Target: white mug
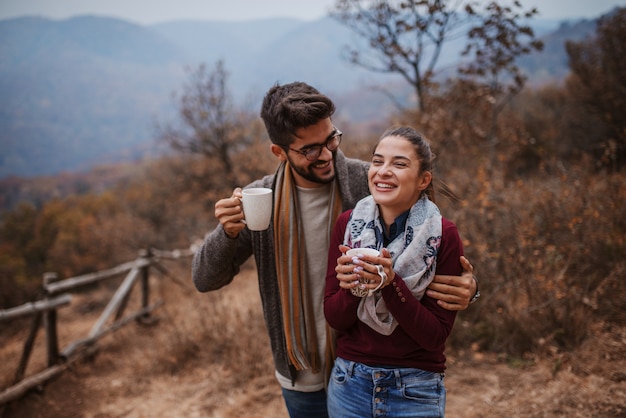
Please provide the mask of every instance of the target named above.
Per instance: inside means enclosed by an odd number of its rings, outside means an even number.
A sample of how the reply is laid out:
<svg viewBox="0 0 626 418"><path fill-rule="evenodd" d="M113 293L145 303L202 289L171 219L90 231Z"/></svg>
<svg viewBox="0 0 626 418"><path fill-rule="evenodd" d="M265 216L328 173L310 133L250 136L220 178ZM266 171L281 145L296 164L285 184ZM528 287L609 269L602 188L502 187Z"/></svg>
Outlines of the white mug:
<svg viewBox="0 0 626 418"><path fill-rule="evenodd" d="M268 188L249 188L242 190L242 203L245 219L248 229L256 231L266 230L269 226L271 218L273 205L272 190Z"/></svg>
<svg viewBox="0 0 626 418"><path fill-rule="evenodd" d="M378 250L371 248L352 248L347 251L346 254L347 255L354 257L358 255L359 254L371 256L379 256L380 252Z"/></svg>
<svg viewBox="0 0 626 418"><path fill-rule="evenodd" d="M352 248L345 253L352 257L358 257L359 254L363 255L374 256L379 256L380 252L377 250L372 248ZM369 289L361 289L359 284L355 287L350 289L352 294L359 297L364 297L369 295L370 293ZM361 284L367 284L370 282L366 279L360 278L359 280Z"/></svg>

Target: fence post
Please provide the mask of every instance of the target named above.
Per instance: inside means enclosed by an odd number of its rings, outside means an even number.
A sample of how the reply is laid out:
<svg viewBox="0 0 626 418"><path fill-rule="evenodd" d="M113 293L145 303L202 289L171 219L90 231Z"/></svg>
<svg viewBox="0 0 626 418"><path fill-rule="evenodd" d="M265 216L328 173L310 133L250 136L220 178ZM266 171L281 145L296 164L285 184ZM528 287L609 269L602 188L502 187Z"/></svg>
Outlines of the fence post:
<svg viewBox="0 0 626 418"><path fill-rule="evenodd" d="M26 342L25 342L21 359L17 369L15 375L14 383L17 383L23 379L24 375L32 350L37 333L42 321L43 313L41 312L36 312L32 319L30 330Z"/></svg>
<svg viewBox="0 0 626 418"><path fill-rule="evenodd" d="M56 308L45 311L43 315L46 338L48 368L58 363L59 355L57 329L57 313ZM58 276L56 272L46 272L43 276L44 300L49 300L50 296L46 286L57 280Z"/></svg>
<svg viewBox="0 0 626 418"><path fill-rule="evenodd" d="M147 264L141 268L141 276L142 302L142 308L147 308L149 305L149 264ZM150 249L144 249L139 251L139 256L142 258L150 258L152 255ZM146 312L141 319L146 320L150 317L150 312Z"/></svg>

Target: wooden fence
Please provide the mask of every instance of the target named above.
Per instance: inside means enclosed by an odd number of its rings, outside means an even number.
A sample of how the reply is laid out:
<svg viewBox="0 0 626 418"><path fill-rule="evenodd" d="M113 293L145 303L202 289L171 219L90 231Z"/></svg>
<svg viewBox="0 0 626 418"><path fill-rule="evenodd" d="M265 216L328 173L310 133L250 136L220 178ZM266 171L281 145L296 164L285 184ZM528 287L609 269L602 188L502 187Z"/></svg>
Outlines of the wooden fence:
<svg viewBox="0 0 626 418"><path fill-rule="evenodd" d="M56 273L45 273L43 277L43 292L44 296L41 300L4 310L0 310L0 323L7 322L32 315L32 320L28 336L24 344L22 355L16 370L13 385L0 393L0 405L16 400L31 389L40 385L59 374L80 358L94 351L96 342L105 335L115 331L134 320L143 323L150 323L152 311L163 302L159 301L150 305L149 270L152 266L163 274L175 280L159 262L163 259L176 259L193 256L193 248L186 250L163 251L154 249L140 251L137 259L110 269L73 277L58 281ZM126 272L125 277L87 336L72 342L60 351L57 336L57 310L70 304L72 300L71 292L92 284L118 277ZM47 357L47 368L28 377L24 376L38 331L42 324L45 331L45 346ZM136 311L123 316L132 290L138 281L141 292L141 307Z"/></svg>

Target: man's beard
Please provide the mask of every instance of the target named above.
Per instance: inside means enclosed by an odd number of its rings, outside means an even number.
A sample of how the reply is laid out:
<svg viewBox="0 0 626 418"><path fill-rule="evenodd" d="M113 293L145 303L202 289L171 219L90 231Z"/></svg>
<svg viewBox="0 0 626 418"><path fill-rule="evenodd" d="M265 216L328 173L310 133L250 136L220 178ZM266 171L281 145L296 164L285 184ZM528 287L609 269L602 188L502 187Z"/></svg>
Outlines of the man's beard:
<svg viewBox="0 0 626 418"><path fill-rule="evenodd" d="M326 184L330 183L335 180L336 174L333 166L333 173L332 177L325 178L321 178L314 173L310 169L311 165L314 165L321 160L311 162L305 167L300 166L295 164L288 155L288 159L292 170L300 176L306 180L320 184ZM336 152L333 152L333 159L330 164L333 165Z"/></svg>

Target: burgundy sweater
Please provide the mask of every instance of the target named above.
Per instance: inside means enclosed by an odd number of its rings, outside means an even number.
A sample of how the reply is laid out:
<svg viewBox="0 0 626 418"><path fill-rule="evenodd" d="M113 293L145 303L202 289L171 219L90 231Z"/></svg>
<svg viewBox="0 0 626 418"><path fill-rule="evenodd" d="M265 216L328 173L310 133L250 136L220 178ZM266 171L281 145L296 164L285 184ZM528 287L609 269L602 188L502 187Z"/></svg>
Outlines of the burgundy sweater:
<svg viewBox="0 0 626 418"><path fill-rule="evenodd" d="M425 295L420 301L413 297L401 277L396 273L393 283L384 287L381 291L387 307L399 324L392 334L387 336L378 333L357 318L357 308L361 299L351 294L350 290L340 288L335 272L336 260L341 254L338 247L342 242L351 211L341 214L335 225L330 244L326 281L324 308L326 318L331 327L336 330L336 355L346 360L358 362L371 366L419 368L423 370L442 373L445 369L445 342L452 329L456 314L437 305L436 300ZM451 275L461 275L463 271L458 258L463 254L463 248L456 226L449 220L442 218L442 239L437 257L436 274Z"/></svg>

